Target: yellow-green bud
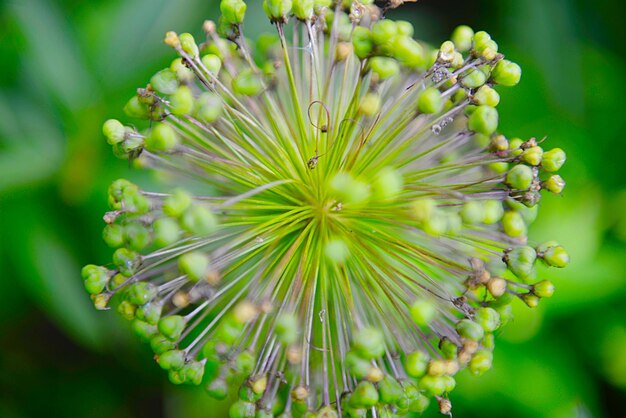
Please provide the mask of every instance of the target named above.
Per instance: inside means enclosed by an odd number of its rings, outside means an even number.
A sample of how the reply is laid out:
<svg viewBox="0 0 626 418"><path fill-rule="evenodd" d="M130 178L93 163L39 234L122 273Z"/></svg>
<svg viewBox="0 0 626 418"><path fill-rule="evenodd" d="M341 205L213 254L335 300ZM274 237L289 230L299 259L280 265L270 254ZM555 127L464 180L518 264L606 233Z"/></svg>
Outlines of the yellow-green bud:
<svg viewBox="0 0 626 418"><path fill-rule="evenodd" d="M519 65L513 62L506 60L500 60L495 66L492 72L492 80L496 83L505 86L514 86L518 84L521 78L522 71Z"/></svg>

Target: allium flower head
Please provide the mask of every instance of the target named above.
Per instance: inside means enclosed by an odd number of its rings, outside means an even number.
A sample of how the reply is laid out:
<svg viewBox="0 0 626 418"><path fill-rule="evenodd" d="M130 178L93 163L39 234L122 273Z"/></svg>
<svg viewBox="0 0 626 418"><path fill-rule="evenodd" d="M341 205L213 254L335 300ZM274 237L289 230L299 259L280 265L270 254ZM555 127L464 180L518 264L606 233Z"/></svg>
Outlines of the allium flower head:
<svg viewBox="0 0 626 418"><path fill-rule="evenodd" d="M536 277L535 262L562 268L569 262L566 251L554 241L538 245L527 240L527 227L535 219L542 190L560 194L565 184L557 172L566 158L561 149L544 150L537 139L522 140L498 134L498 88L519 83L521 67L505 59L489 35L462 25L437 50L413 38L411 23L384 18L387 10L403 2L394 0L381 9L371 1L265 0L262 5L275 31L252 42L243 35L244 0L221 0L219 23L205 22L202 42L187 34L166 33L165 42L180 56L153 77L124 108L128 117L146 120L133 125L109 119L102 129L115 154L140 166L168 173L174 189L149 192L123 179L111 184L104 240L116 249L111 265L84 267L85 285L98 309L114 306L152 347L156 359L174 384L203 385L211 396L221 399L231 396L230 417L388 417L423 411L433 399L443 414L449 414L455 373L464 368L478 375L491 368L495 332L511 318L510 302L518 297L531 307L554 292L553 284Z"/></svg>

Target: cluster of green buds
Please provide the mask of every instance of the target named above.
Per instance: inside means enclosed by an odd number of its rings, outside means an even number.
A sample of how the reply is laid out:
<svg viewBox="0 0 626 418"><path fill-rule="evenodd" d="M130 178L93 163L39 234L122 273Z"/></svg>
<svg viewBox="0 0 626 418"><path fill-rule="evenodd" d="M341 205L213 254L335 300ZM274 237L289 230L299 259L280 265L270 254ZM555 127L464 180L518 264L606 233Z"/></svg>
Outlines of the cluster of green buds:
<svg viewBox="0 0 626 418"><path fill-rule="evenodd" d="M449 415L456 374L465 369L478 376L492 367L495 332L511 319L511 303L518 298L532 308L555 292L552 282L537 279L536 263L559 268L568 265L568 254L556 241L535 245L527 239L528 226L535 220L542 191L560 194L566 184L557 173L567 158L560 148L544 151L537 139L508 138L498 131L498 88L517 85L521 76L520 66L504 58L491 36L462 25L438 49L414 39L410 22L387 19L385 13L403 1L377 6L373 1L301 0L263 0L263 8L276 33L259 36L253 44L244 35L245 1L221 0L219 22L205 21L200 42L190 34L166 33L165 41L179 56L157 73L124 107L132 125L109 119L102 129L115 154L140 167L168 174L173 187L154 193L123 179L113 183L109 190L110 211L105 214L104 241L115 249L111 264L83 268L84 284L98 309L116 308L153 350L157 361L175 384L201 385L216 399L231 398L230 417L394 417L423 412L431 403Z"/></svg>

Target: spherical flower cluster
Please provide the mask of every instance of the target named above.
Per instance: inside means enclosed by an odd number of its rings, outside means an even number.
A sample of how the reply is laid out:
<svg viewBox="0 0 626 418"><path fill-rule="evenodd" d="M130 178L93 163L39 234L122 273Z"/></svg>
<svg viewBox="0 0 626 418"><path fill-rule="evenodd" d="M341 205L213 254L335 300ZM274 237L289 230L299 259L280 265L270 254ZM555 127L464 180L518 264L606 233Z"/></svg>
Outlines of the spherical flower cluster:
<svg viewBox="0 0 626 418"><path fill-rule="evenodd" d="M204 22L204 38L198 44L191 34L166 33L165 42L180 56L150 79L125 106L126 115L139 120L133 125L109 119L102 129L115 154L137 165L168 173L177 186L166 192L149 192L126 180L117 180L110 186L104 241L116 249L110 265L83 268L84 284L98 309L116 308L154 351L156 360L175 384L201 385L218 400L231 396L230 417L391 417L423 412L433 400L443 414L451 414L449 395L462 368L479 375L491 368L495 334L511 317L511 301L518 298L531 307L554 293L553 283L536 277L536 263L564 268L569 256L557 242L529 243L526 230L536 217L543 190L560 195L566 183L557 173L567 157L561 149L543 150L540 140L509 138L498 132L498 88L517 85L521 76L520 66L504 58L491 36L462 25L437 50L413 38L411 23L384 18L387 10L403 2L392 1L382 8L369 1L295 0L263 0L263 8L276 32L250 42L242 32L246 3L241 0L222 0L220 22Z"/></svg>

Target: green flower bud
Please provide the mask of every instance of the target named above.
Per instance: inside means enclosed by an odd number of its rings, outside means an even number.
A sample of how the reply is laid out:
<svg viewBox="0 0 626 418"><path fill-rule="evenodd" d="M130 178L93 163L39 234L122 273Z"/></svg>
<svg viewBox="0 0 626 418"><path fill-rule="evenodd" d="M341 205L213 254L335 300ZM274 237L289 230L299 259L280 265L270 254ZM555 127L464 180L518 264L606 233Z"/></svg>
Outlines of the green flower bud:
<svg viewBox="0 0 626 418"><path fill-rule="evenodd" d="M428 374L419 379L419 388L431 396L440 396L445 392L446 388L446 379L444 379L444 376L433 376Z"/></svg>
<svg viewBox="0 0 626 418"><path fill-rule="evenodd" d="M222 66L222 62L218 55L211 54L207 54L202 57L201 61L204 66L210 74L217 77Z"/></svg>
<svg viewBox="0 0 626 418"><path fill-rule="evenodd" d="M512 189L519 190L525 190L529 189L534 179L533 171L531 167L524 165L518 164L513 167L506 175L505 184Z"/></svg>
<svg viewBox="0 0 626 418"><path fill-rule="evenodd" d="M176 343L167 339L163 336L159 334L153 336L150 340L150 344L151 348L155 354L160 355L175 349L176 347Z"/></svg>
<svg viewBox="0 0 626 418"><path fill-rule="evenodd" d="M509 164L505 162L495 162L497 163L493 163L489 164L489 168L498 174L502 174L506 173L509 169Z"/></svg>
<svg viewBox="0 0 626 418"><path fill-rule="evenodd" d="M113 289L117 288L124 285L124 284L128 279L127 277L122 274L118 273L111 278L110 284Z"/></svg>
<svg viewBox="0 0 626 418"><path fill-rule="evenodd" d="M183 316L177 315L172 315L161 318L158 323L158 329L161 334L165 337L171 341L177 341L180 337L186 325L186 320Z"/></svg>
<svg viewBox="0 0 626 418"><path fill-rule="evenodd" d="M85 288L89 294L96 295L102 292L105 288L109 280L109 275L107 269L103 267L91 264L83 267L81 273L84 283Z"/></svg>
<svg viewBox="0 0 626 418"><path fill-rule="evenodd" d="M220 6L220 10L223 18L226 23L230 25L237 25L243 23L244 19L245 12L247 7L244 1L240 0L221 0Z"/></svg>
<svg viewBox="0 0 626 418"><path fill-rule="evenodd" d="M183 351L179 350L171 350L163 353L159 355L157 361L161 368L165 370L179 370L184 366L185 362L185 355Z"/></svg>
<svg viewBox="0 0 626 418"><path fill-rule="evenodd" d="M501 328L508 324L513 318L512 306L507 302L508 303L495 307L498 312L500 316L500 324L501 322L500 328Z"/></svg>
<svg viewBox="0 0 626 418"><path fill-rule="evenodd" d="M118 248L124 244L124 229L121 225L115 224L111 224L106 226L103 230L103 239L107 245L113 248Z"/></svg>
<svg viewBox="0 0 626 418"><path fill-rule="evenodd" d="M237 356L235 360L235 370L244 375L247 375L251 373L255 367L256 361L254 354L248 351L244 351Z"/></svg>
<svg viewBox="0 0 626 418"><path fill-rule="evenodd" d="M384 19L376 22L372 27L371 37L374 42L378 45L382 46L386 44L393 38L398 34L398 28L396 22L392 20L388 19Z"/></svg>
<svg viewBox="0 0 626 418"><path fill-rule="evenodd" d="M353 392L350 398L350 403L353 407L360 408L370 408L374 406L378 403L379 399L379 394L375 386L371 382L365 381L361 381L356 387Z"/></svg>
<svg viewBox="0 0 626 418"><path fill-rule="evenodd" d="M429 362L428 356L423 352L418 350L408 355L405 362L405 368L406 372L410 377L417 378L424 376L427 370Z"/></svg>
<svg viewBox="0 0 626 418"><path fill-rule="evenodd" d="M298 338L298 318L293 314L287 313L283 313L278 317L276 321L275 330L276 336L279 341L285 345L290 345L295 343Z"/></svg>
<svg viewBox="0 0 626 418"><path fill-rule="evenodd" d="M240 387L238 395L240 400L248 402L255 402L259 400L262 394L262 393L259 394L254 391L251 386L249 382L246 382Z"/></svg>
<svg viewBox="0 0 626 418"><path fill-rule="evenodd" d="M400 413L404 413L408 412L411 402L418 398L420 394L419 390L413 382L408 380L403 380L401 383L403 390L403 394L399 401L396 404Z"/></svg>
<svg viewBox="0 0 626 418"><path fill-rule="evenodd" d="M126 188L124 191L121 202L121 206L126 212L134 214L143 214L147 213L150 209L150 202L146 196L142 195L138 188Z"/></svg>
<svg viewBox="0 0 626 418"><path fill-rule="evenodd" d="M542 255L544 262L550 266L561 268L566 267L569 263L569 256L566 250L560 245L551 246L544 251Z"/></svg>
<svg viewBox="0 0 626 418"><path fill-rule="evenodd" d="M179 35L179 39L180 45L183 51L189 55L192 59L197 57L199 54L199 50L194 38L191 34L187 33L183 33Z"/></svg>
<svg viewBox="0 0 626 418"><path fill-rule="evenodd" d="M474 35L474 31L468 26L461 25L456 28L453 32L451 38L452 41L455 45L457 50L461 52L465 52L470 50L472 46L472 42Z"/></svg>
<svg viewBox="0 0 626 418"><path fill-rule="evenodd" d="M449 360L455 359L457 357L458 353L458 346L452 341L451 340L444 337L445 338L441 340L440 345L440 350L445 358Z"/></svg>
<svg viewBox="0 0 626 418"><path fill-rule="evenodd" d="M448 375L445 375L440 377L443 381L444 387L444 391L445 393L449 393L453 391L455 389L456 385L456 381L453 377Z"/></svg>
<svg viewBox="0 0 626 418"><path fill-rule="evenodd" d="M430 403L430 399L426 396L418 392L416 394L410 402L408 409L411 412L421 414L427 409Z"/></svg>
<svg viewBox="0 0 626 418"><path fill-rule="evenodd" d="M487 80L487 76L479 69L471 69L461 77L461 85L466 88L470 89L474 89L483 86Z"/></svg>
<svg viewBox="0 0 626 418"><path fill-rule="evenodd" d="M199 235L207 235L213 232L217 227L217 219L213 213L203 206L199 205L193 205L184 212L181 218L181 226L186 230L192 234Z"/></svg>
<svg viewBox="0 0 626 418"><path fill-rule="evenodd" d="M554 294L555 288L554 284L548 280L543 280L533 285L532 292L537 296L541 298L550 298Z"/></svg>
<svg viewBox="0 0 626 418"><path fill-rule="evenodd" d="M109 186L108 193L109 204L111 209L118 210L122 209L122 205L121 205L125 190L128 189L138 190L137 186L124 179L118 179Z"/></svg>
<svg viewBox="0 0 626 418"><path fill-rule="evenodd" d="M176 78L179 82L188 83L192 82L195 78L194 72L183 64L182 58L175 58L170 65L169 70L175 74ZM178 86L178 83L173 87L171 92L164 94L172 94Z"/></svg>
<svg viewBox="0 0 626 418"><path fill-rule="evenodd" d="M384 167L379 173L374 181L372 186L374 197L379 200L384 201L393 201L401 193L404 186L403 176L398 171L391 167Z"/></svg>
<svg viewBox="0 0 626 418"><path fill-rule="evenodd" d="M285 21L286 17L290 12L292 7L292 0L263 0L263 8L268 17L273 21Z"/></svg>
<svg viewBox="0 0 626 418"><path fill-rule="evenodd" d="M107 142L111 145L117 144L125 140L126 128L118 120L112 119L108 119L103 125L102 131L104 135L107 139Z"/></svg>
<svg viewBox="0 0 626 418"><path fill-rule="evenodd" d="M427 114L433 114L441 112L443 109L444 103L440 91L434 87L430 87L421 92L418 98L418 102L417 103L419 112Z"/></svg>
<svg viewBox="0 0 626 418"><path fill-rule="evenodd" d="M442 63L451 63L455 59L456 53L455 47L452 41L446 41L442 43L439 49L438 54L437 60Z"/></svg>
<svg viewBox="0 0 626 418"><path fill-rule="evenodd" d="M532 274L537 255L535 249L527 246L520 246L505 254L505 261L509 268L515 275L521 279L525 279Z"/></svg>
<svg viewBox="0 0 626 418"><path fill-rule="evenodd" d="M337 173L331 180L329 186L331 192L344 203L359 204L366 203L370 196L370 189L362 182L353 178L349 173Z"/></svg>
<svg viewBox="0 0 626 418"><path fill-rule="evenodd" d="M480 341L484 336L484 331L483 327L479 324L471 320L467 319L463 319L457 323L456 328L459 335L463 338L473 341Z"/></svg>
<svg viewBox="0 0 626 418"><path fill-rule="evenodd" d="M412 202L411 207L411 214L420 224L430 219L437 211L437 206L436 202L432 199L419 199Z"/></svg>
<svg viewBox="0 0 626 418"><path fill-rule="evenodd" d="M493 40L489 40L484 43L480 48L475 50L476 56L483 59L487 61L492 61L497 57L498 47L497 43Z"/></svg>
<svg viewBox="0 0 626 418"><path fill-rule="evenodd" d="M163 305L159 302L153 301L139 306L136 312L136 317L146 322L151 325L157 325L161 315Z"/></svg>
<svg viewBox="0 0 626 418"><path fill-rule="evenodd" d="M521 215L517 212L511 211L506 211L502 217L502 228L504 231L504 233L511 237L516 238L525 236L528 232L528 228Z"/></svg>
<svg viewBox="0 0 626 418"><path fill-rule="evenodd" d="M196 107L195 114L197 119L206 123L212 123L222 115L223 109L223 103L221 98L216 93L206 92L201 94L196 102Z"/></svg>
<svg viewBox="0 0 626 418"><path fill-rule="evenodd" d="M492 80L496 83L500 85L507 86L514 86L518 84L521 78L522 71L519 65L510 61L506 60L500 60L495 66L492 72Z"/></svg>
<svg viewBox="0 0 626 418"><path fill-rule="evenodd" d="M255 96L261 93L263 89L263 82L259 75L254 73L252 70L242 70L232 82L232 88L235 93L246 96Z"/></svg>
<svg viewBox="0 0 626 418"><path fill-rule="evenodd" d="M394 38L393 37L391 49L394 58L396 58L400 63L409 68L420 68L424 66L426 62L426 60L423 47L415 40L409 37L402 36L398 36ZM387 21L386 19L381 22Z"/></svg>
<svg viewBox="0 0 626 418"><path fill-rule="evenodd" d="M491 40L491 37L487 32L483 31L479 31L474 34L472 41L472 47L475 48L479 47L478 48L482 47L485 43Z"/></svg>
<svg viewBox="0 0 626 418"><path fill-rule="evenodd" d="M125 105L123 110L126 115L131 118L140 119L151 119L151 112L149 106L143 103L141 103L138 97L134 96Z"/></svg>
<svg viewBox="0 0 626 418"><path fill-rule="evenodd" d="M359 105L359 111L365 116L371 117L377 114L380 110L381 103L381 99L379 95L375 93L368 93L363 96Z"/></svg>
<svg viewBox="0 0 626 418"><path fill-rule="evenodd" d="M154 284L146 282L137 282L132 284L127 288L126 292L127 300L132 303L139 306L143 305L149 302L155 298L158 294L158 288Z"/></svg>
<svg viewBox="0 0 626 418"><path fill-rule="evenodd" d="M390 376L385 376L382 381L378 383L378 387L380 398L380 402L384 404L395 404L403 396L404 390L400 383L397 380Z"/></svg>
<svg viewBox="0 0 626 418"><path fill-rule="evenodd" d="M139 264L140 258L138 254L132 251L125 248L120 248L115 251L112 258L114 263L118 268L120 273L128 277L130 277L134 273L137 266Z"/></svg>
<svg viewBox="0 0 626 418"><path fill-rule="evenodd" d="M362 60L370 56L374 48L374 43L371 37L371 33L366 27L358 26L354 28L352 39L352 43L354 51L357 57ZM385 74L388 72L385 67L381 65L378 69ZM372 71L374 68L372 65ZM383 78L380 73L381 78Z"/></svg>
<svg viewBox="0 0 626 418"><path fill-rule="evenodd" d="M477 309L474 313L474 321L481 325L485 332L490 333L494 331L499 328L500 322L500 316L497 311L491 308L487 307Z"/></svg>
<svg viewBox="0 0 626 418"><path fill-rule="evenodd" d="M172 113L177 116L180 116L191 113L194 107L194 98L191 89L187 86L182 85L170 96L170 109Z"/></svg>
<svg viewBox="0 0 626 418"><path fill-rule="evenodd" d="M464 223L471 225L476 224L483 222L485 216L485 212L483 204L481 201L472 200L465 203L462 208L460 212L460 216Z"/></svg>
<svg viewBox="0 0 626 418"><path fill-rule="evenodd" d="M180 239L181 232L176 221L171 218L161 218L156 220L153 224L154 240L155 244L160 247L165 247L170 245L176 242Z"/></svg>
<svg viewBox="0 0 626 418"><path fill-rule="evenodd" d="M229 316L226 320L222 321L218 330L218 338L224 343L228 345L233 344L237 339L240 335L243 330L243 323L236 320L233 316Z"/></svg>
<svg viewBox="0 0 626 418"><path fill-rule="evenodd" d="M137 306L126 300L125 300L121 302L120 303L117 308L118 313L125 319L131 321L129 320L134 320L137 307Z"/></svg>
<svg viewBox="0 0 626 418"><path fill-rule="evenodd" d="M179 217L191 206L192 202L192 196L185 191L180 189L176 189L173 193L164 200L163 205L163 212L167 215L175 218Z"/></svg>
<svg viewBox="0 0 626 418"><path fill-rule="evenodd" d="M473 94L472 98L472 102L480 106L486 106L495 108L499 104L500 100L500 95L491 87L487 85L483 85Z"/></svg>
<svg viewBox="0 0 626 418"><path fill-rule="evenodd" d="M180 385L186 382L186 377L182 369L180 370L169 370L168 373L168 380L172 383L176 385Z"/></svg>
<svg viewBox="0 0 626 418"><path fill-rule="evenodd" d="M521 145L522 145L524 141L523 141L519 138L514 138L509 141L509 144L510 156L515 157L519 156L524 151L521 149Z"/></svg>
<svg viewBox="0 0 626 418"><path fill-rule="evenodd" d="M154 125L146 139L145 144L147 150L152 151L170 152L179 144L180 140L178 135L171 126L162 123L158 123Z"/></svg>
<svg viewBox="0 0 626 418"><path fill-rule="evenodd" d="M490 351L484 350L480 350L475 353L472 357L468 365L468 367L472 374L477 375L482 375L492 367L493 355Z"/></svg>
<svg viewBox="0 0 626 418"><path fill-rule="evenodd" d="M525 223L528 225L532 224L535 221L538 214L538 207L536 206L532 207L528 207L521 202L517 200L513 199L507 199L505 203L508 207L514 211L518 212L522 217Z"/></svg>
<svg viewBox="0 0 626 418"><path fill-rule="evenodd" d="M404 36L413 37L414 33L414 28L412 24L410 22L402 20L397 20L396 22L395 20L396 26L397 34L401 36ZM367 3L363 1L360 3L366 4L368 4Z"/></svg>
<svg viewBox="0 0 626 418"><path fill-rule="evenodd" d="M562 193L566 185L566 183L560 175L552 175L543 183L543 187L547 190L553 193L558 194Z"/></svg>
<svg viewBox="0 0 626 418"><path fill-rule="evenodd" d="M150 232L147 228L140 224L134 223L124 226L124 234L126 242L128 242L128 247L132 250L136 251L140 251L150 244L151 240Z"/></svg>
<svg viewBox="0 0 626 418"><path fill-rule="evenodd" d="M528 306L528 307L533 308L537 307L539 303L539 297L536 295L532 293L528 293L521 296L522 301Z"/></svg>
<svg viewBox="0 0 626 418"><path fill-rule="evenodd" d="M468 125L469 130L475 132L490 135L496 131L498 124L498 113L495 108L487 106L478 106L473 113L469 116Z"/></svg>
<svg viewBox="0 0 626 418"><path fill-rule="evenodd" d="M146 341L150 341L151 338L156 334L157 334L157 330L156 326L149 324L146 322L136 318L132 322L132 326L133 330L137 336Z"/></svg>
<svg viewBox="0 0 626 418"><path fill-rule="evenodd" d="M409 312L414 322L418 325L424 327L428 326L432 320L436 317L437 313L437 307L430 299L426 298L422 298L415 301L410 307Z"/></svg>
<svg viewBox="0 0 626 418"><path fill-rule="evenodd" d="M563 166L566 161L566 154L561 148L555 148L548 151L543 154L543 158L541 164L542 168L548 172L555 172L559 170Z"/></svg>
<svg viewBox="0 0 626 418"><path fill-rule="evenodd" d="M363 358L353 351L349 351L346 355L344 362L347 370L358 380L364 379L367 375L372 367L371 362Z"/></svg>
<svg viewBox="0 0 626 418"><path fill-rule="evenodd" d="M217 400L222 400L226 399L227 395L228 395L229 387L227 383L224 379L219 378L212 381L206 386L206 390L209 396Z"/></svg>
<svg viewBox="0 0 626 418"><path fill-rule="evenodd" d="M315 0L293 0L292 11L295 16L302 21L306 21L312 19L314 12L314 8Z"/></svg>
<svg viewBox="0 0 626 418"><path fill-rule="evenodd" d="M354 348L359 355L364 358L369 360L381 357L385 352L385 341L381 332L373 328L364 328L357 332L353 339Z"/></svg>
<svg viewBox="0 0 626 418"><path fill-rule="evenodd" d="M493 351L495 347L495 338L493 334L486 334L484 340L483 338L482 344L486 349L492 352L494 352Z"/></svg>
<svg viewBox="0 0 626 418"><path fill-rule="evenodd" d="M162 94L169 95L173 94L179 86L179 82L177 78L176 73L167 68L162 70L158 72L151 78L150 83L151 87L157 92Z"/></svg>
<svg viewBox="0 0 626 418"><path fill-rule="evenodd" d="M386 57L377 56L371 58L369 62L369 67L371 68L372 72L378 75L379 79L383 80L391 77L399 73L400 69L398 62L395 59Z"/></svg>
<svg viewBox="0 0 626 418"><path fill-rule="evenodd" d="M532 166L537 166L541 163L543 154L543 150L540 146L536 146L525 149L522 153L520 157L523 162Z"/></svg>
<svg viewBox="0 0 626 418"><path fill-rule="evenodd" d="M189 280L196 282L205 279L208 273L209 267L209 257L205 254L197 251L193 251L182 255L179 257L178 262L179 268L183 274L186 274Z"/></svg>
<svg viewBox="0 0 626 418"><path fill-rule="evenodd" d="M230 418L254 418L256 408L254 403L239 400L231 405L229 410L229 414Z"/></svg>
<svg viewBox="0 0 626 418"><path fill-rule="evenodd" d="M483 223L488 225L497 223L503 217L504 213L504 209L500 201L494 200L488 200L483 202L484 216Z"/></svg>
<svg viewBox="0 0 626 418"><path fill-rule="evenodd" d="M331 261L338 264L342 263L347 259L350 254L350 251L345 241L339 238L335 238L330 240L325 244L324 251L326 257Z"/></svg>

